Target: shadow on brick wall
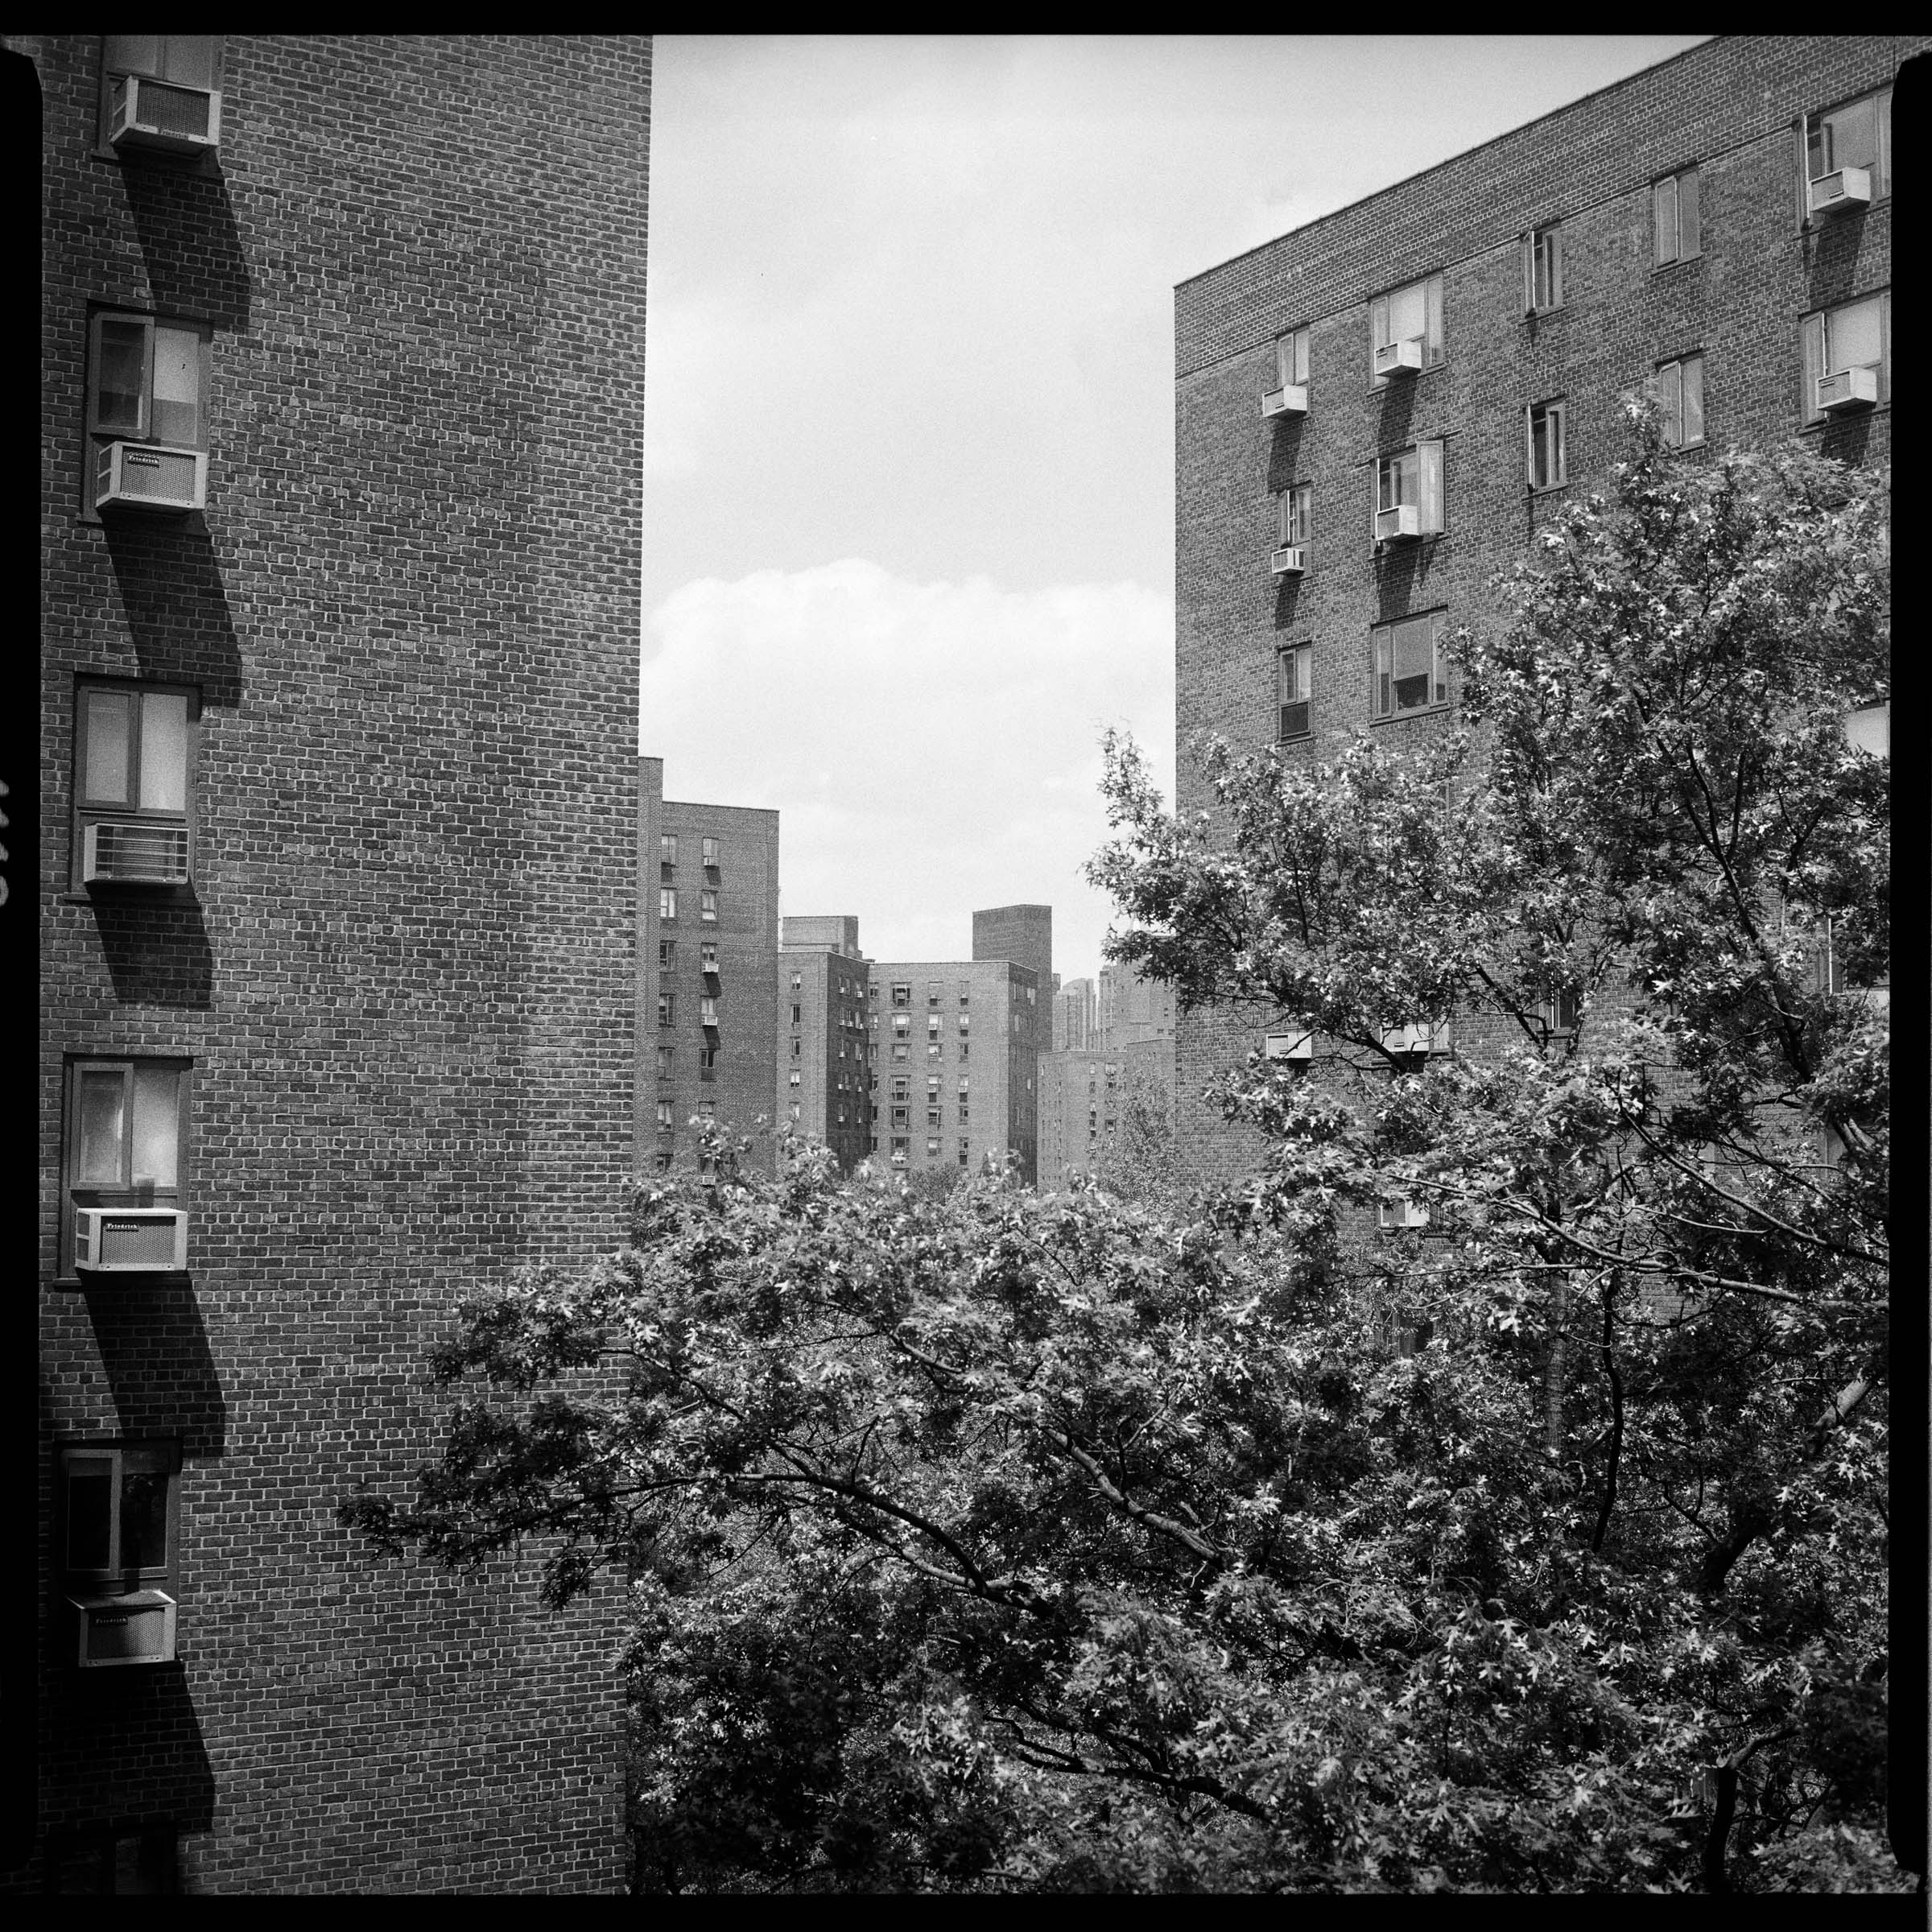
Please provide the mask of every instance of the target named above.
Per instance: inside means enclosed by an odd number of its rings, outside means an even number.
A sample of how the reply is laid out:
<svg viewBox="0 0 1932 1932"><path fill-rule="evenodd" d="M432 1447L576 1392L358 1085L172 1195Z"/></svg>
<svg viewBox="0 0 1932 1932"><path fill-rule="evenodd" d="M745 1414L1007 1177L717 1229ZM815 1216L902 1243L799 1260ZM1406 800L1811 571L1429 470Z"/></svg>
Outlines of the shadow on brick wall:
<svg viewBox="0 0 1932 1932"><path fill-rule="evenodd" d="M176 527L153 527L118 521L104 526L105 539L142 675L154 679L198 684L204 703L231 707L240 704L242 690L242 661L230 612L208 535Z"/></svg>
<svg viewBox="0 0 1932 1932"><path fill-rule="evenodd" d="M1866 464L1873 419L1868 411L1826 421L1819 429L1818 447L1820 454L1849 466L1862 466Z"/></svg>
<svg viewBox="0 0 1932 1932"><path fill-rule="evenodd" d="M112 1670L62 1670L49 1674L43 1713L47 1741L41 1769L41 1811L50 1829L48 1851L56 1858L68 1835L124 1831L162 1822L183 1834L208 1831L213 1823L214 1777L183 1669L179 1664Z"/></svg>
<svg viewBox="0 0 1932 1932"><path fill-rule="evenodd" d="M212 1005L212 949L200 907L192 902L128 900L93 900L92 909L118 1001L170 1007L206 1009Z"/></svg>
<svg viewBox="0 0 1932 1932"><path fill-rule="evenodd" d="M1833 306L1849 299L1856 291L1855 283L1868 216L1863 211L1843 213L1823 222L1809 235L1806 249L1806 308L1814 309Z"/></svg>
<svg viewBox="0 0 1932 1932"><path fill-rule="evenodd" d="M1403 448L1411 441L1416 390L1422 378L1418 376L1388 381L1380 393L1375 431L1377 450L1385 452Z"/></svg>
<svg viewBox="0 0 1932 1932"><path fill-rule="evenodd" d="M1299 469L1302 417L1298 414L1273 418L1273 433L1269 456L1268 488L1270 493L1278 496L1292 484L1303 480Z"/></svg>
<svg viewBox="0 0 1932 1932"><path fill-rule="evenodd" d="M186 1282L148 1279L136 1286L85 1286L81 1291L122 1431L130 1437L178 1437L184 1457L219 1457L225 1449L226 1406L194 1290Z"/></svg>
<svg viewBox="0 0 1932 1932"><path fill-rule="evenodd" d="M245 330L249 327L251 284L225 182L208 161L191 171L130 163L123 166L122 175L134 224L143 254L157 310L204 317L221 329Z"/></svg>

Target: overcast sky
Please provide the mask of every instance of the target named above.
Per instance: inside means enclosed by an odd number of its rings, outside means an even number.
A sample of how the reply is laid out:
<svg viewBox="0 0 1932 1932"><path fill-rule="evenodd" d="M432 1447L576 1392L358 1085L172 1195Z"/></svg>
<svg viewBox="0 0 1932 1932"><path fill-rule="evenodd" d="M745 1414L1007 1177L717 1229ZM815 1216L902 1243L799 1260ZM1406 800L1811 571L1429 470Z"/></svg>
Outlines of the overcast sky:
<svg viewBox="0 0 1932 1932"><path fill-rule="evenodd" d="M877 959L968 958L972 909L1025 901L1054 906L1055 968L1067 979L1096 972L1111 906L1080 878L1081 863L1105 838L1097 737L1109 722L1131 728L1172 794L1172 287L1206 268L1695 43L1701 35L1509 38L658 38L652 97L640 749L663 758L668 797L779 810L782 911L857 914L864 950Z"/></svg>

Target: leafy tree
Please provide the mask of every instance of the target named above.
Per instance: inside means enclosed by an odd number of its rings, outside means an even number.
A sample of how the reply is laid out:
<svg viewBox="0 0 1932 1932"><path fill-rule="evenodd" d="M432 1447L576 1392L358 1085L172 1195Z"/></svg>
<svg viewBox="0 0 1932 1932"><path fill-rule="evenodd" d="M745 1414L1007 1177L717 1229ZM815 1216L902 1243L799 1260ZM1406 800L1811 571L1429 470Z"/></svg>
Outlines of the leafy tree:
<svg viewBox="0 0 1932 1932"><path fill-rule="evenodd" d="M1104 1131L1091 1173L1102 1187L1120 1198L1177 1212L1183 1211L1193 1191L1173 1125L1174 1096L1166 1081L1143 1055L1129 1051L1121 1055L1109 1103L1113 1109L1111 1131Z"/></svg>
<svg viewBox="0 0 1932 1932"><path fill-rule="evenodd" d="M633 1827L642 1885L670 1890L1869 1889L1902 1884L1882 1849L1885 1030L1872 1001L1814 972L1824 919L1846 974L1875 977L1885 954L1884 771L1846 744L1838 714L1885 691L1883 553L1876 485L1802 456L1681 467L1643 419L1612 500L1579 506L1514 586L1515 621L1462 642L1468 729L1406 757L1358 744L1322 772L1204 746L1218 806L1206 820L1167 817L1130 747L1113 748L1108 795L1121 837L1096 866L1133 921L1116 952L1208 1000L1298 1017L1331 1048L1307 1078L1255 1060L1220 1090L1269 1141L1264 1171L1179 1213L1085 1186L1047 1197L987 1176L932 1199L795 1148L776 1180L724 1158L635 1187L628 1246L583 1273L535 1272L471 1303L433 1371L460 1391L445 1447L409 1499L364 1494L343 1509L381 1546L468 1566L537 1538L554 1602L613 1570L632 1587ZM1447 1010L1488 1047L1416 1061L1385 1030ZM1430 1227L1375 1238L1371 1213L1397 1198L1427 1203Z"/></svg>

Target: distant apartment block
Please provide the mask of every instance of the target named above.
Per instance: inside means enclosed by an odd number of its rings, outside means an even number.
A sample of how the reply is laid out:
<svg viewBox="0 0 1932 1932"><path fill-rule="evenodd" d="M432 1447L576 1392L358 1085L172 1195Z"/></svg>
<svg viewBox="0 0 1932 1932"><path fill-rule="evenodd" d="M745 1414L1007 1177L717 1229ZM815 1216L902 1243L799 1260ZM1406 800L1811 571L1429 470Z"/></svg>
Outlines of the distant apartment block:
<svg viewBox="0 0 1932 1932"><path fill-rule="evenodd" d="M1051 1051L1086 1051L1097 1042L1097 1017L1095 981L1081 977L1067 982L1053 994Z"/></svg>
<svg viewBox="0 0 1932 1932"><path fill-rule="evenodd" d="M1041 1001L1050 999L1055 985L1052 964L1052 910L1044 904L1018 904L972 912L972 953L975 961L1006 960L1029 969Z"/></svg>
<svg viewBox="0 0 1932 1932"><path fill-rule="evenodd" d="M870 1150L872 1096L869 1063L869 965L859 949L857 919L848 916L784 917L780 924L776 1120L797 1134L832 1148L842 1172L850 1173Z"/></svg>
<svg viewBox="0 0 1932 1932"><path fill-rule="evenodd" d="M1040 1055L1038 1128L1040 1187L1059 1187L1080 1174L1088 1173L1111 1146L1121 1126L1122 1107L1130 1100L1158 1100L1171 1126L1174 1116L1174 1051L1173 1038L1154 1038L1117 1048L1071 1049Z"/></svg>
<svg viewBox="0 0 1932 1932"><path fill-rule="evenodd" d="M645 1166L663 1169L696 1151L700 1121L711 1121L750 1137L752 1164L767 1172L775 1170L776 1141L773 1125L778 1034L778 813L771 810L669 801L663 797L663 760L639 758L638 1140Z"/></svg>
<svg viewBox="0 0 1932 1932"><path fill-rule="evenodd" d="M1096 1001L1096 1013L1094 1043L1107 1050L1117 1049L1175 1037L1178 1010L1173 987L1165 983L1142 977L1125 966L1108 964L1100 971Z"/></svg>
<svg viewBox="0 0 1932 1932"><path fill-rule="evenodd" d="M989 1166L1003 1172L1009 1152L1018 1157L1022 1177L1030 1184L1037 1173L1037 1060L1043 1012L1034 971L1002 958L974 961L872 963L869 989L873 1153L896 1172L951 1166L976 1173Z"/></svg>
<svg viewBox="0 0 1932 1932"><path fill-rule="evenodd" d="M1208 731L1300 766L1331 758L1354 739L1414 748L1455 727L1462 694L1443 640L1461 625L1505 622L1488 584L1621 456L1620 394L1649 388L1668 443L1695 456L1802 438L1815 450L1855 464L1884 459L1891 444L1893 80L1926 35L1847 35L1723 38L1694 48L1195 276L1176 289L1177 737ZM1260 1137L1228 1125L1200 1097L1212 1075L1262 1047L1266 1017L1209 1008L1179 1024L1182 1145L1205 1174L1233 1175L1260 1159ZM1209 804L1207 782L1183 762L1175 802L1183 815ZM1441 1036L1459 1050L1485 1051L1480 1021L1459 1015ZM1267 1051L1323 1057L1285 1032Z"/></svg>

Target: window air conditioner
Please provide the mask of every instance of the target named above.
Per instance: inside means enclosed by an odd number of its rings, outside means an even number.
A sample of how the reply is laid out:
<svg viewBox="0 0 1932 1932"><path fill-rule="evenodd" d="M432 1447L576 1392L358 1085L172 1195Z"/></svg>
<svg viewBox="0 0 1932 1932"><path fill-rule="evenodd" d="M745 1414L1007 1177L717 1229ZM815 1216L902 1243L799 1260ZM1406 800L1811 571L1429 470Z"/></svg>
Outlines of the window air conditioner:
<svg viewBox="0 0 1932 1932"><path fill-rule="evenodd" d="M177 513L200 510L204 506L207 456L201 452L117 441L100 446L96 460L95 506L97 510L120 508Z"/></svg>
<svg viewBox="0 0 1932 1932"><path fill-rule="evenodd" d="M1298 544L1280 547L1272 552L1270 567L1274 576L1299 576L1305 572L1305 547Z"/></svg>
<svg viewBox="0 0 1932 1932"><path fill-rule="evenodd" d="M1426 1206L1405 1197L1398 1197L1394 1202L1379 1203L1377 1211L1378 1225L1385 1229L1419 1228L1428 1224L1430 1215Z"/></svg>
<svg viewBox="0 0 1932 1932"><path fill-rule="evenodd" d="M1418 373L1422 365L1423 341L1419 336L1378 346L1373 351L1373 374L1379 378Z"/></svg>
<svg viewBox="0 0 1932 1932"><path fill-rule="evenodd" d="M1816 382L1816 406L1820 411L1831 412L1874 405L1877 399L1877 370L1868 365L1821 375Z"/></svg>
<svg viewBox="0 0 1932 1932"><path fill-rule="evenodd" d="M1307 384L1286 386L1265 394L1261 402L1264 419L1306 414L1308 407Z"/></svg>
<svg viewBox="0 0 1932 1932"><path fill-rule="evenodd" d="M114 81L109 138L116 150L142 149L193 155L218 147L221 95L217 92L130 74Z"/></svg>
<svg viewBox="0 0 1932 1932"><path fill-rule="evenodd" d="M188 833L186 825L105 820L87 824L85 832L83 876L86 883L130 882L182 886L188 883Z"/></svg>
<svg viewBox="0 0 1932 1932"><path fill-rule="evenodd" d="M1312 1056L1312 1032L1309 1030L1270 1032L1265 1036L1264 1055L1270 1061L1309 1062Z"/></svg>
<svg viewBox="0 0 1932 1932"><path fill-rule="evenodd" d="M1381 1041L1385 1051L1395 1055L1423 1055L1446 1051L1447 1042L1447 1022L1440 1022L1432 1024L1411 1024L1383 1030Z"/></svg>
<svg viewBox="0 0 1932 1932"><path fill-rule="evenodd" d="M1808 208L1812 216L1829 215L1868 206L1872 199L1871 171L1867 168L1846 167L1811 180L1808 185Z"/></svg>
<svg viewBox="0 0 1932 1932"><path fill-rule="evenodd" d="M82 1208L76 1210L75 1264L77 1269L92 1272L184 1272L186 1268L187 1213L180 1209L151 1208Z"/></svg>
<svg viewBox="0 0 1932 1932"><path fill-rule="evenodd" d="M1403 505L1378 511L1374 520L1374 536L1377 543L1416 539L1420 534L1419 507L1413 505Z"/></svg>
<svg viewBox="0 0 1932 1932"><path fill-rule="evenodd" d="M165 1663L175 1659L176 1601L160 1590L149 1589L119 1596L70 1596L67 1600L75 1614L77 1637L75 1662L82 1668Z"/></svg>

